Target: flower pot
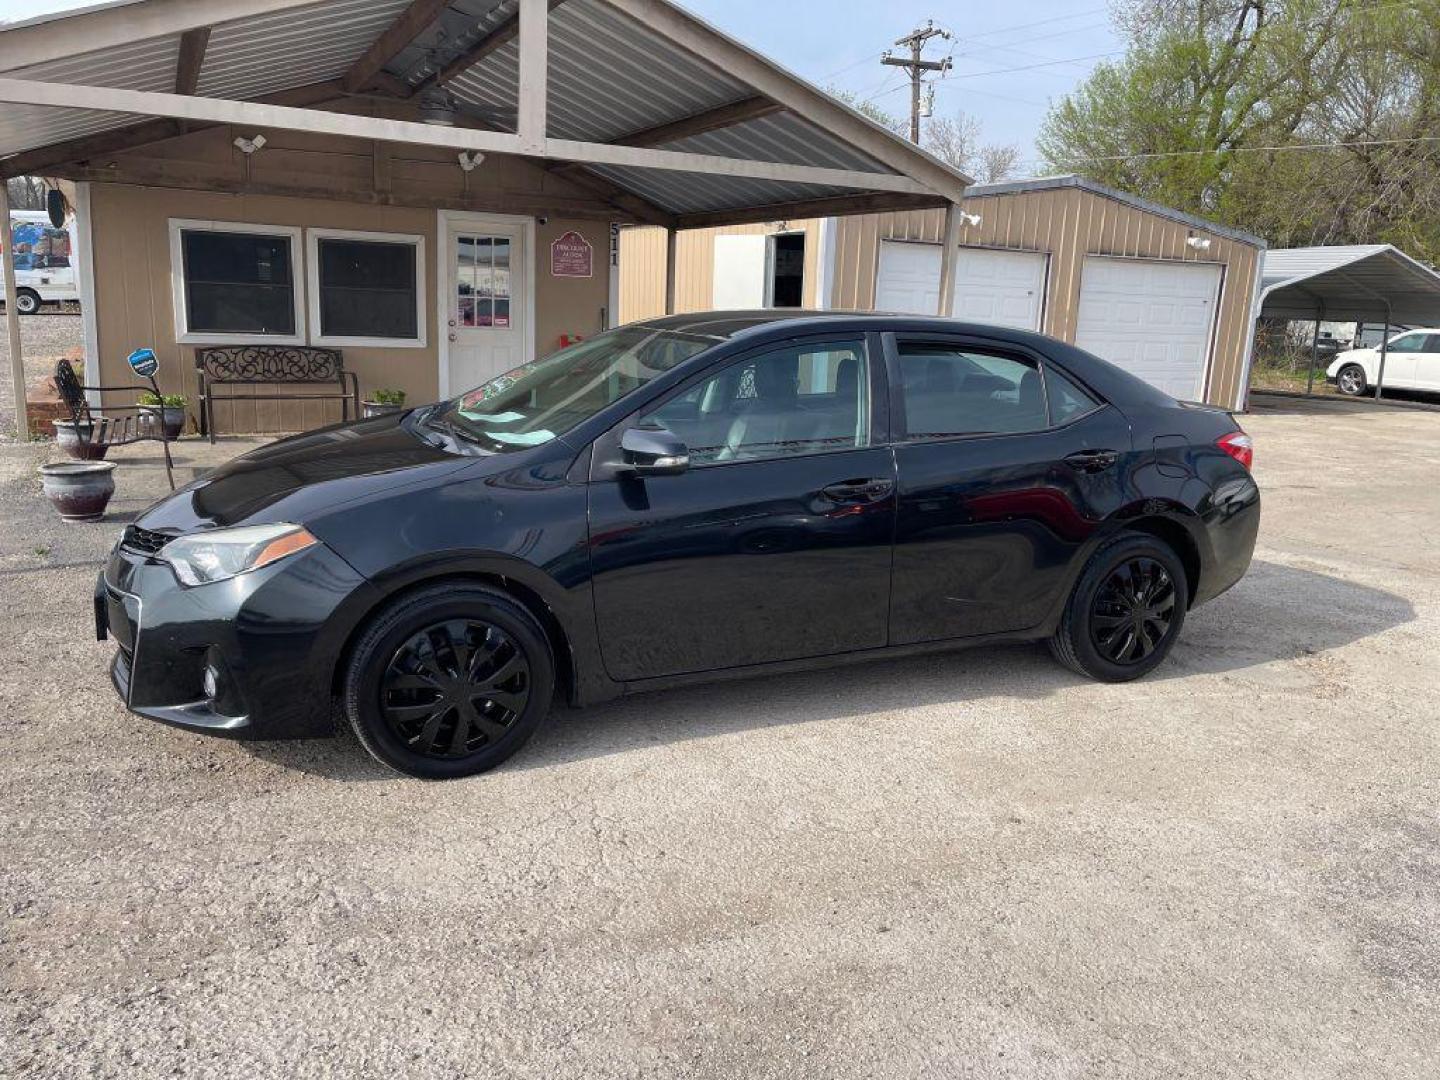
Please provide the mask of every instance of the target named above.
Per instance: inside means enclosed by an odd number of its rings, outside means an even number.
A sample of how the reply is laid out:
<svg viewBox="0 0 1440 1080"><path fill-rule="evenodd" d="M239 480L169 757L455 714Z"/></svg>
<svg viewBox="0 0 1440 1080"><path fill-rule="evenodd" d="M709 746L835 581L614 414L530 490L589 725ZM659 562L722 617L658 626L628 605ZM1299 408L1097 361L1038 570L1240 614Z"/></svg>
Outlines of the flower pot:
<svg viewBox="0 0 1440 1080"><path fill-rule="evenodd" d="M77 426L73 421L57 420L52 422L57 445L71 458L83 461L98 461L103 459L108 452L109 446L104 444L97 445L94 440L93 423L83 422Z"/></svg>
<svg viewBox="0 0 1440 1080"><path fill-rule="evenodd" d="M372 418L400 412L404 408L402 404L382 403L367 400L362 403L364 418Z"/></svg>
<svg viewBox="0 0 1440 1080"><path fill-rule="evenodd" d="M155 407L151 406L146 408L145 414L150 424L154 424L157 413L160 414L166 440L173 441L179 438L183 432L186 419L186 411L184 406L173 406Z"/></svg>
<svg viewBox="0 0 1440 1080"><path fill-rule="evenodd" d="M101 520L115 489L113 474L115 463L97 461L73 461L47 464L40 467L43 491L64 521L72 522Z"/></svg>

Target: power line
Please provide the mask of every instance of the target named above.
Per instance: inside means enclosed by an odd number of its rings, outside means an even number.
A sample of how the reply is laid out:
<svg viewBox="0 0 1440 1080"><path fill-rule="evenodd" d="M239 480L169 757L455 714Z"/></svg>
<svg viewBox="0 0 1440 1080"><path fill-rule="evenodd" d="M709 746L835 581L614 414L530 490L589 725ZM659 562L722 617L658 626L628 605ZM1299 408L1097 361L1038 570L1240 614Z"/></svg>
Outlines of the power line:
<svg viewBox="0 0 1440 1080"><path fill-rule="evenodd" d="M1111 155L1103 155L1075 160L1075 164L1084 165L1097 163L1195 157L1224 154L1314 151L1368 147L1412 145L1426 143L1440 143L1440 135L1403 138L1318 142L1188 150L1145 152L1134 152ZM1024 164L1047 164L1039 159L1032 159Z"/></svg>
<svg viewBox="0 0 1440 1080"><path fill-rule="evenodd" d="M947 73L939 77L936 82L952 81L958 79L965 79L1032 70L1087 60L1099 59L1123 54L1124 50L1112 50L1112 51L1027 65L973 72ZM876 94L867 101L872 101L904 88L897 87Z"/></svg>
<svg viewBox="0 0 1440 1080"><path fill-rule="evenodd" d="M881 57L881 64L904 70L909 76L911 93L910 138L913 143L920 144L921 94L922 83L926 73L937 73L942 77L950 70L952 63L950 57L937 61L922 60L922 53L927 43L936 36L950 41L952 35L947 31L935 26L932 19L925 27L918 28L895 42L896 46L908 49L910 53L909 57L894 57L888 49Z"/></svg>

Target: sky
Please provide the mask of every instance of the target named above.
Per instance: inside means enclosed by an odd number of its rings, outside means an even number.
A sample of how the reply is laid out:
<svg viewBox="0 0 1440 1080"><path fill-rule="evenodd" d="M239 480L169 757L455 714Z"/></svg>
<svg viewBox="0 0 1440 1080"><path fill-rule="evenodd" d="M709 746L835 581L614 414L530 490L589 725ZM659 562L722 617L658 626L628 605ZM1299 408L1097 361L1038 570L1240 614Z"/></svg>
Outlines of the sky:
<svg viewBox="0 0 1440 1080"><path fill-rule="evenodd" d="M1050 102L1067 92L1096 64L1119 54L1122 44L1112 29L1103 0L1028 0L1007 4L962 4L949 0L746 0L680 0L694 13L816 84L848 90L899 116L909 113L908 81L901 70L880 65L880 52L929 20L952 33L952 40L932 39L924 55L931 60L953 55L954 67L946 79L936 82L935 111L940 116L963 110L981 122L984 141L1019 145L1025 174L1037 169L1033 142ZM90 4L94 0L0 0L0 20L17 19Z"/></svg>

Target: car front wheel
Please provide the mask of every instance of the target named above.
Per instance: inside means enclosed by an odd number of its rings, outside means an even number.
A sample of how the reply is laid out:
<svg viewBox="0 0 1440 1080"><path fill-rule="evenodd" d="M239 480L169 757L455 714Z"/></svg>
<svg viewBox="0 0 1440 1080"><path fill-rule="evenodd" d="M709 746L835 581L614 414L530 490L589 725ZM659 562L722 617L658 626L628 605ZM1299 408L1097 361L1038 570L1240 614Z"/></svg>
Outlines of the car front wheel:
<svg viewBox="0 0 1440 1080"><path fill-rule="evenodd" d="M42 303L38 294L29 290L20 290L17 294L16 301L17 311L23 315L32 315L38 312Z"/></svg>
<svg viewBox="0 0 1440 1080"><path fill-rule="evenodd" d="M1344 366L1336 375L1336 384L1338 391L1342 394L1349 396L1361 396L1367 391L1367 380L1365 372L1361 366L1354 364Z"/></svg>
<svg viewBox="0 0 1440 1080"><path fill-rule="evenodd" d="M1188 583L1183 565L1168 545L1146 534L1126 532L1107 543L1094 554L1081 575L1050 644L1054 657L1077 673L1103 682L1123 682L1142 677L1160 664L1170 652L1183 626L1188 600Z"/></svg>
<svg viewBox="0 0 1440 1080"><path fill-rule="evenodd" d="M500 764L521 748L548 715L554 690L554 663L546 635L533 616L507 594L482 586L450 583L404 597L376 615L355 644L345 672L343 702L348 721L365 749L378 761L402 773L426 779L449 779L477 774Z"/></svg>

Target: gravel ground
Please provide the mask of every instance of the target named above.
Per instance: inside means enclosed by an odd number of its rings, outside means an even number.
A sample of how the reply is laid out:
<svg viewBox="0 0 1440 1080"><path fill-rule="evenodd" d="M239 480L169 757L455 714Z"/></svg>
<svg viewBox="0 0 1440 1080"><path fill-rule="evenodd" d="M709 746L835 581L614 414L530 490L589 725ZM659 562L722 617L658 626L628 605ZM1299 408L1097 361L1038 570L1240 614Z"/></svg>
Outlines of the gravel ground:
<svg viewBox="0 0 1440 1080"><path fill-rule="evenodd" d="M22 351L25 361L28 396L32 396L39 383L52 374L57 360L66 357L80 358L84 356L82 319L77 306L66 304L62 310L44 309L40 314L21 318ZM15 438L15 403L11 376L8 335L0 325L0 442L13 442Z"/></svg>
<svg viewBox="0 0 1440 1080"><path fill-rule="evenodd" d="M1433 412L1277 404L1250 419L1267 507L1256 567L1236 590L1193 615L1172 661L1139 685L1087 685L1032 647L997 648L639 697L582 712L563 712L508 766L474 781L427 785L383 773L349 740L246 746L189 735L127 715L103 675L111 647L90 640L89 594L97 562L119 525L57 527L34 491L38 447L1 447L0 770L0 1060L9 1076L802 1077L1436 1077L1440 1066L1440 417ZM121 451L121 519L161 490L154 459L140 446ZM190 442L180 456L203 465L207 449Z"/></svg>

